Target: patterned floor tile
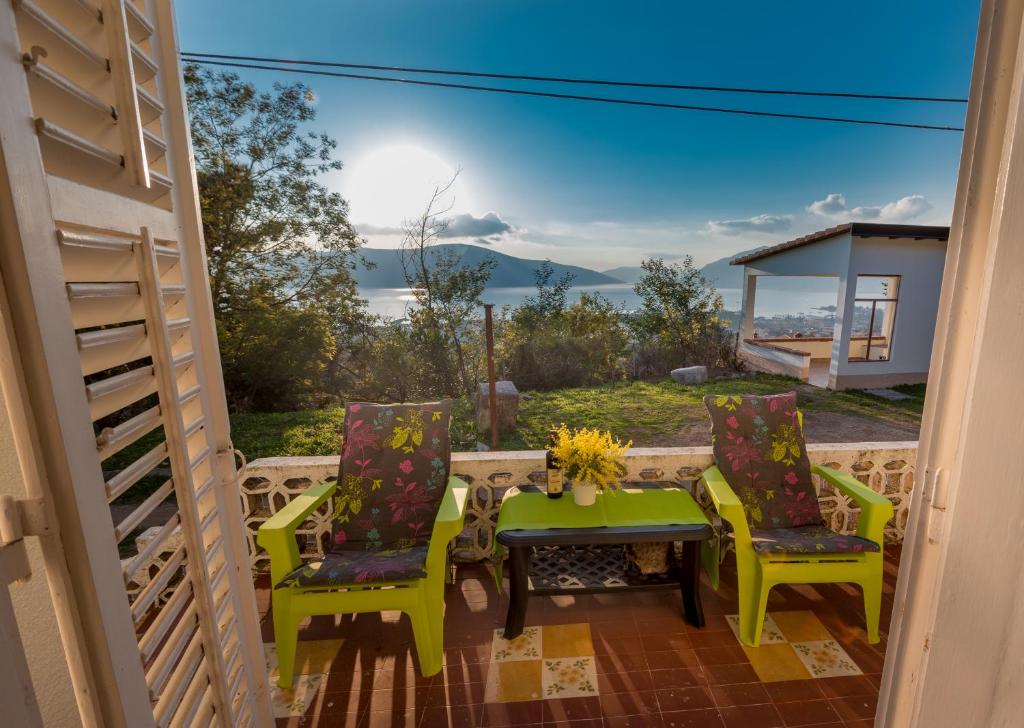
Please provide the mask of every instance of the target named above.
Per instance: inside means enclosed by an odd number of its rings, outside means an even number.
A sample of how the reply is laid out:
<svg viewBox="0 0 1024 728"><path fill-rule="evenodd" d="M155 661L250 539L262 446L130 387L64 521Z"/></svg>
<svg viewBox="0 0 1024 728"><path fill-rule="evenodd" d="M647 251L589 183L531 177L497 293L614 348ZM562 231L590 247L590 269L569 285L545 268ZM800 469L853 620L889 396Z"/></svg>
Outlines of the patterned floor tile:
<svg viewBox="0 0 1024 728"><path fill-rule="evenodd" d="M325 677L324 674L303 675L299 674L295 676L292 689L282 689L272 682L271 689L271 696L275 718L284 718L300 716L304 715L319 692L321 684Z"/></svg>
<svg viewBox="0 0 1024 728"><path fill-rule="evenodd" d="M295 675L327 674L341 647L343 640L334 640L302 640L297 643L294 671ZM268 673L272 681L277 681L277 661L276 648L273 643L264 643L264 651Z"/></svg>
<svg viewBox="0 0 1024 728"><path fill-rule="evenodd" d="M594 656L594 647L591 637L590 625L584 623L546 626L542 627L542 656L549 659L571 657Z"/></svg>
<svg viewBox="0 0 1024 728"><path fill-rule="evenodd" d="M597 696L599 694L595 662L593 657L568 657L560 659L544 659L541 677L544 698L568 698Z"/></svg>
<svg viewBox="0 0 1024 728"><path fill-rule="evenodd" d="M511 640L506 640L502 635L502 629L494 630L491 657L492 662L499 662L534 659L539 660L542 654L542 631L540 627L528 627L518 636Z"/></svg>
<svg viewBox="0 0 1024 728"><path fill-rule="evenodd" d="M854 661L834 639L791 643L792 647L798 657L813 677L817 678L856 675L862 674L861 670Z"/></svg>
<svg viewBox="0 0 1024 728"><path fill-rule="evenodd" d="M772 612L775 623L788 642L801 642L833 639L833 636L813 612L809 611Z"/></svg>
<svg viewBox="0 0 1024 728"><path fill-rule="evenodd" d="M542 660L525 659L492 663L488 672L488 678L485 690L485 703L498 703L539 700L542 696Z"/></svg>
<svg viewBox="0 0 1024 728"><path fill-rule="evenodd" d="M743 649L760 681L765 683L794 680L810 679L812 676L790 644L772 644L754 648L743 645Z"/></svg>
<svg viewBox="0 0 1024 728"><path fill-rule="evenodd" d="M760 645L775 644L779 644L787 642L786 637L777 625L772 613L768 613L765 617L760 643ZM739 615L726 615L726 619L733 633L739 642Z"/></svg>

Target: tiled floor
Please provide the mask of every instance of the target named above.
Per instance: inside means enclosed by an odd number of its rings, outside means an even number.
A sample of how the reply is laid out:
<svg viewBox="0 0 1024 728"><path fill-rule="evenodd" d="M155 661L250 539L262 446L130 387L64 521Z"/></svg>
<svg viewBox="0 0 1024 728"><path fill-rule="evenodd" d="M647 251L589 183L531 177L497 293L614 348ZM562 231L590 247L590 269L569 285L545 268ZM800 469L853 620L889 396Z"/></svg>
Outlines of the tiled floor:
<svg viewBox="0 0 1024 728"><path fill-rule="evenodd" d="M729 617L737 612L734 570L727 561L720 592L701 586L708 626L699 630L684 625L678 591L531 599L526 638L508 643L499 637L508 597L498 593L489 572L481 565L460 565L458 582L447 593L445 668L441 675L424 679L417 674L409 620L396 613L314 618L302 629L295 690L276 695L280 726L518 726L537 725L702 728L762 728L798 726L864 728L873 723L900 550L887 547L881 644L866 644L859 588L848 585L801 585L774 589L769 601L770 621L761 648L746 648L737 641ZM268 583L260 581L258 589L270 670L274 669Z"/></svg>

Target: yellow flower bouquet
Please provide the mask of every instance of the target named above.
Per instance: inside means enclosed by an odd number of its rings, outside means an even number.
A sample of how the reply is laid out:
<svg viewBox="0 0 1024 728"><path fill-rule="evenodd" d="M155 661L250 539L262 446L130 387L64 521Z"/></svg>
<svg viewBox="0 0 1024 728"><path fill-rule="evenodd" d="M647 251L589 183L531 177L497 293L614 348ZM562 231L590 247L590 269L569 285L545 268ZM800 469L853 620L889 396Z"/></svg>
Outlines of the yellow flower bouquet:
<svg viewBox="0 0 1024 728"><path fill-rule="evenodd" d="M605 490L619 487L621 479L626 473L624 455L631 445L631 441L624 444L610 433L588 428L571 430L563 424L556 430L552 453L567 478L572 481L575 502L580 505L593 505L597 490Z"/></svg>

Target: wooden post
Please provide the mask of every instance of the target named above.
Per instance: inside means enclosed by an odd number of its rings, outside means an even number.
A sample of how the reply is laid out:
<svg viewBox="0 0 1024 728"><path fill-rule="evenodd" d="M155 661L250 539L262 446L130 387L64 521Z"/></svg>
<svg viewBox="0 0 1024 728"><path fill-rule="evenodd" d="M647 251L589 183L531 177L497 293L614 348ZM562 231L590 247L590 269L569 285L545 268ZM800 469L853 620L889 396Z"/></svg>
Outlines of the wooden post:
<svg viewBox="0 0 1024 728"><path fill-rule="evenodd" d="M485 304L485 327L487 358L488 378L489 387L488 394L489 399L488 406L491 434L491 449L495 451L498 447L498 431L497 392L494 359L493 318L492 312L494 304Z"/></svg>

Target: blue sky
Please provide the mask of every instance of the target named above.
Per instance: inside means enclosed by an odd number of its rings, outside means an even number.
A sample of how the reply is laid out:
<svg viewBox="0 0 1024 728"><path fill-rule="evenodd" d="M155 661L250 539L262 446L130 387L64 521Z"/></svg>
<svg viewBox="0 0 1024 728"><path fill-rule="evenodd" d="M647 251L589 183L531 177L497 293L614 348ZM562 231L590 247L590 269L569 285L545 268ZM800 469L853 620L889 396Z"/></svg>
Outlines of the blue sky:
<svg viewBox="0 0 1024 728"><path fill-rule="evenodd" d="M398 244L395 230L403 218L416 215L437 180L459 167L452 233L515 255L580 264L599 269L638 264L646 256L675 257L691 253L700 263L855 218L948 225L960 152L961 134L741 117L411 87L354 80L311 78L320 113L313 127L333 135L346 168L327 182L352 200L352 218L375 247ZM704 84L967 97L978 12L978 1L672 3L415 1L301 2L177 0L182 50L515 73ZM592 94L770 110L963 125L963 105L781 98L690 92L597 88ZM261 71L239 72L260 86L298 77ZM572 93L589 92L579 87L552 87Z"/></svg>

